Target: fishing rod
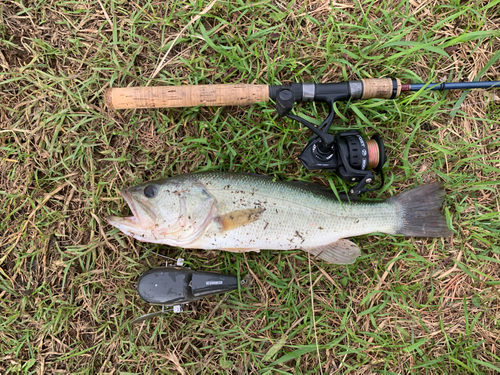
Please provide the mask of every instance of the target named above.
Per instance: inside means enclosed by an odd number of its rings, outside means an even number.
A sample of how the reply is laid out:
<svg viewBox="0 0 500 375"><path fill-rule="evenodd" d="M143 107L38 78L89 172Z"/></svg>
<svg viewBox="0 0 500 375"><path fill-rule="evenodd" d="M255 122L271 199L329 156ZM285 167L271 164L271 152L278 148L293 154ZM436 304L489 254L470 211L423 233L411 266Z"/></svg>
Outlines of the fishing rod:
<svg viewBox="0 0 500 375"><path fill-rule="evenodd" d="M141 87L108 88L105 93L105 103L111 109L127 109L150 108L208 106L225 106L248 105L260 102L266 102L270 99L275 100L278 92L285 89L293 92L293 102L328 101L333 99L334 101L360 99L380 98L395 99L404 91L418 91L422 89L437 90L463 90L480 88L485 89L496 87L500 87L500 81L450 82L422 84L412 83L403 85L398 78L382 78L380 79L366 79L334 83L294 83L287 85L236 84L193 85Z"/></svg>
<svg viewBox="0 0 500 375"><path fill-rule="evenodd" d="M369 140L356 130L352 130L335 135L328 133L334 119L334 103L338 101L364 100L373 98L394 99L400 96L402 92L426 90L458 90L500 88L500 81L449 82L422 84L416 83L402 84L398 78L366 79L333 83L292 83L287 85L235 84L196 85L112 88L105 91L105 103L111 109L124 109L203 106L223 106L246 105L274 100L279 117L287 117L304 125L314 133L299 157L303 165L309 170L324 169L334 172L346 182L357 182L356 186L350 190L350 195L357 195L380 189L384 182L382 168L387 158L382 140L376 135ZM318 128L302 117L290 113L297 102L322 102L328 105L329 113ZM376 177L369 169L381 174L382 181L379 187L368 189L365 185L372 183Z"/></svg>

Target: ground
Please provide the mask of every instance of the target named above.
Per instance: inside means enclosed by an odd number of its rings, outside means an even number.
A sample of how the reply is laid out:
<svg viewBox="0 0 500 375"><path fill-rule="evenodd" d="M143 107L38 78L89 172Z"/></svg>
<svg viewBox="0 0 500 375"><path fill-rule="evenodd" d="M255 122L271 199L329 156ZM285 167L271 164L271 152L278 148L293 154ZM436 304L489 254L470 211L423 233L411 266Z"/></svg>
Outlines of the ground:
<svg viewBox="0 0 500 375"><path fill-rule="evenodd" d="M388 150L385 187L366 198L384 198L430 181L442 180L447 191L443 212L454 234L451 238L419 239L378 234L353 238L364 254L351 266L335 266L310 258L302 251L235 254L215 251L190 250L137 242L105 223L107 214L125 215L130 212L119 192L123 187L156 178L203 170L246 171L288 180L311 181L345 191L349 186L327 171L306 171L297 158L312 133L298 123L278 117L271 102L244 107L207 107L112 111L104 105L104 91L109 87L228 83L277 84L312 81L325 82L394 76L405 82L500 80L500 1L371 0L305 1L106 1L4 1L0 2L0 373L144 374L155 373L251 374L490 373L500 372L500 222L499 218L500 152L500 90L404 93L397 100L375 99L337 104L333 132L355 128L367 135L380 134ZM255 277L251 287L195 302L181 315L168 314L135 326L128 323L137 316L159 310L141 301L134 288L140 273L165 261L156 254L185 258L189 267ZM297 105L296 111L314 121L327 115L322 104Z"/></svg>

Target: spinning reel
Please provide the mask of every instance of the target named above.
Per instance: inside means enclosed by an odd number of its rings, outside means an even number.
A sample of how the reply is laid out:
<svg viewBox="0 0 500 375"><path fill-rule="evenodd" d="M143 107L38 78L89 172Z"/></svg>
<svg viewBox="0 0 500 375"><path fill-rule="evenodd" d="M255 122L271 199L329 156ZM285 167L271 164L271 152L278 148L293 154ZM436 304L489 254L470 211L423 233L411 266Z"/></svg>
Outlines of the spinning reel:
<svg viewBox="0 0 500 375"><path fill-rule="evenodd" d="M299 158L303 165L310 170L326 169L333 172L343 180L350 183L357 182L356 186L349 190L349 196L357 196L364 193L380 189L384 183L384 176L382 168L387 159L383 142L377 134L370 139L366 139L358 130L351 130L333 135L328 132L334 118L333 104L336 100L346 100L346 95L352 95L343 88L339 88L337 84L293 84L289 86L271 86L270 97L276 101L276 109L279 115L299 122L311 130L314 134L305 147ZM326 102L329 107L329 115L318 128L300 116L289 114L295 102L300 101L313 101ZM372 183L375 179L375 175L370 169L381 175L381 183L379 187L370 189L365 186Z"/></svg>

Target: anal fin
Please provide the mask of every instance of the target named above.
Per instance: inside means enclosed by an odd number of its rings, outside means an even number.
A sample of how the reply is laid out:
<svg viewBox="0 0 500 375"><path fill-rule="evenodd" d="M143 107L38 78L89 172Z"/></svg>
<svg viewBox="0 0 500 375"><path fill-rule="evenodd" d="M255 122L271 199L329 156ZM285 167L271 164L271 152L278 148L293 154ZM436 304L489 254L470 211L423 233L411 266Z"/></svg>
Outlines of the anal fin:
<svg viewBox="0 0 500 375"><path fill-rule="evenodd" d="M357 245L351 241L345 239L341 239L333 243L318 247L314 248L308 248L303 250L308 252L312 255L318 258L323 260L328 263L337 264L350 264L354 263L357 257L361 255L361 251Z"/></svg>

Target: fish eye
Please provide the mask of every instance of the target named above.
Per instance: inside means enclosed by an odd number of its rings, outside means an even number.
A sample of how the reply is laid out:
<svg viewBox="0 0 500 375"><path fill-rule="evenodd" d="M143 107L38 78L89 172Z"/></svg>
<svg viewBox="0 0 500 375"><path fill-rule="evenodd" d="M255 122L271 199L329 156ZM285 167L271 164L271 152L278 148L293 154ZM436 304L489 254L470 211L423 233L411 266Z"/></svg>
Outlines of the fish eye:
<svg viewBox="0 0 500 375"><path fill-rule="evenodd" d="M152 185L149 185L144 188L144 195L148 198L153 198L156 196L157 192L157 191L156 187Z"/></svg>

